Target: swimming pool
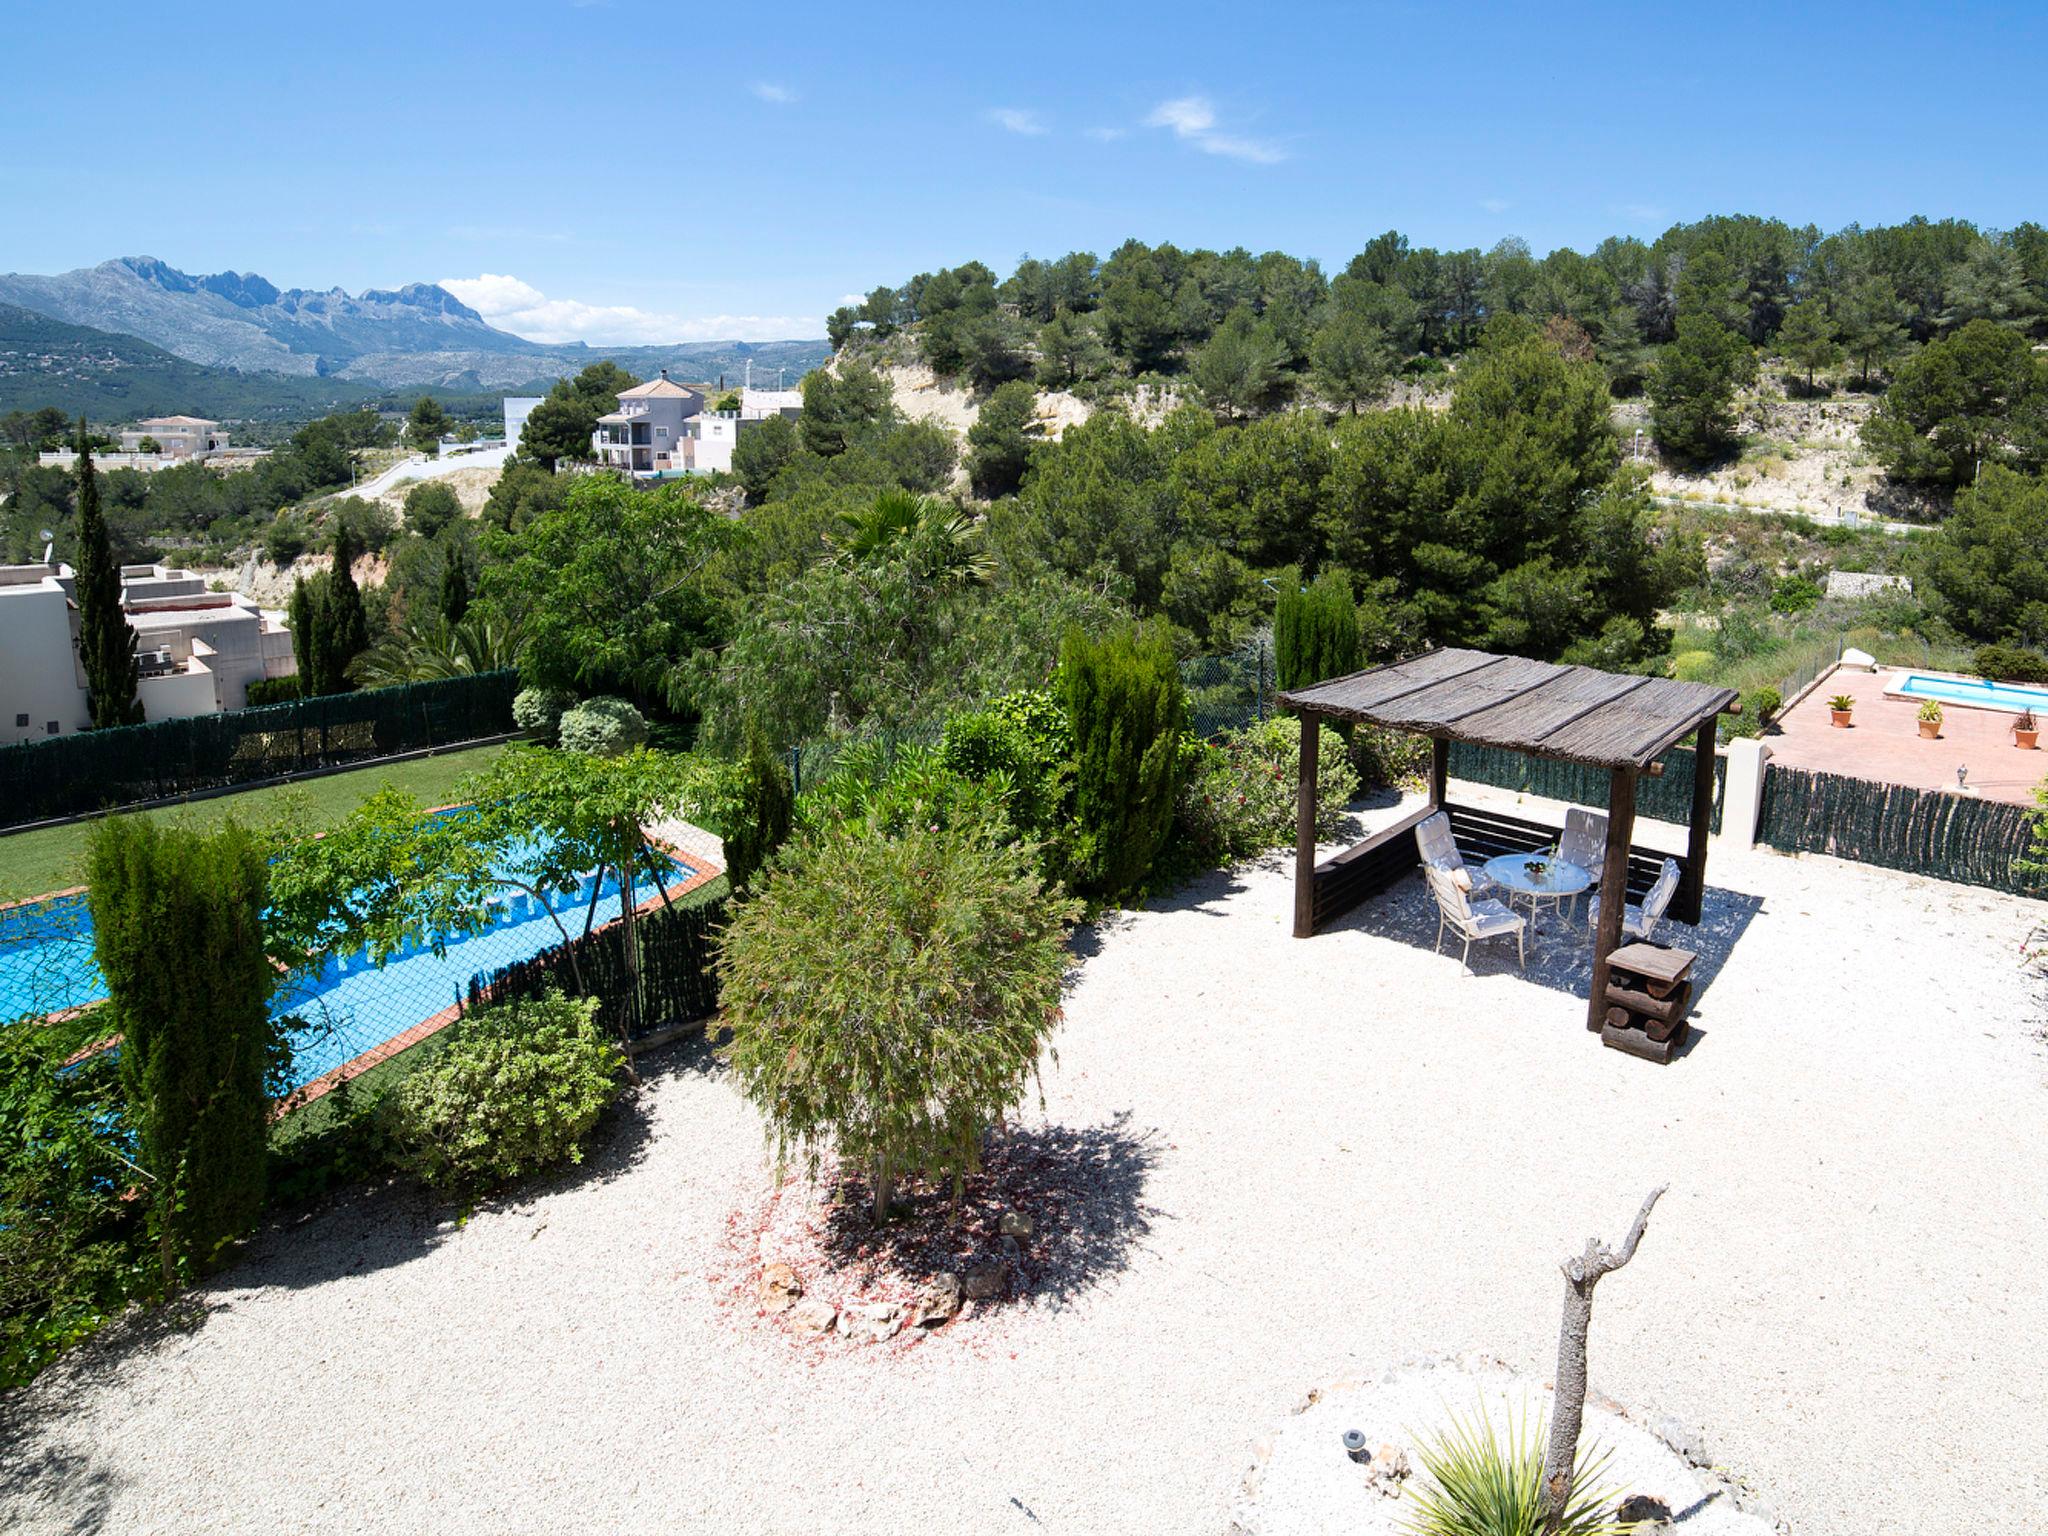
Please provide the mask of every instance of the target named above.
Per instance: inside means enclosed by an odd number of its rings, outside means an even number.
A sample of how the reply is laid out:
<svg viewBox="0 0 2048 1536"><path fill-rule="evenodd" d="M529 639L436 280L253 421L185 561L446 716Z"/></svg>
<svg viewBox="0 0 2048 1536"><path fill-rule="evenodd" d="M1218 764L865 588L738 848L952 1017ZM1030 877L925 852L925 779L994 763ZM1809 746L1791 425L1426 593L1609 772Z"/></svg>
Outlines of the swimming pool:
<svg viewBox="0 0 2048 1536"><path fill-rule="evenodd" d="M617 914L618 881L612 876L599 888L594 875L585 875L570 891L553 893L545 905L522 892L510 891L490 903L490 924L475 935L450 935L438 957L422 935L410 939L379 968L362 952L329 958L317 972L295 976L280 986L271 1001L271 1017L303 1020L289 1035L294 1054L290 1088L302 1088L465 1000L470 982L561 943L556 914L572 934L579 934L594 893L600 923ZM107 995L94 955L91 917L83 893L69 893L0 911L0 1021L10 1022L92 1005ZM697 873L691 865L666 853L663 884L671 895ZM636 893L659 899L651 884L636 880Z"/></svg>
<svg viewBox="0 0 2048 1536"><path fill-rule="evenodd" d="M1886 695L1920 699L1930 699L1946 704L1998 710L2010 713L2031 710L2038 715L2048 715L2048 689L1974 679L1961 679L1937 674L1893 674L1886 684Z"/></svg>

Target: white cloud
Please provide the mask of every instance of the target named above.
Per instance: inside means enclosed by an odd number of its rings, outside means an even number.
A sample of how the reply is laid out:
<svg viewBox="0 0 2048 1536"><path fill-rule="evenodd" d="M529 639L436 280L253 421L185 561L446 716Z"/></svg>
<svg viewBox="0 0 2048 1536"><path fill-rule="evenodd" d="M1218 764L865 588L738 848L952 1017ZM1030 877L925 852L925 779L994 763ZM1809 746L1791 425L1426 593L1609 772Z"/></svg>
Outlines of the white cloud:
<svg viewBox="0 0 2048 1536"><path fill-rule="evenodd" d="M1084 130L1085 137L1104 143L1120 140L1127 136L1128 130L1120 127L1091 127Z"/></svg>
<svg viewBox="0 0 2048 1536"><path fill-rule="evenodd" d="M778 105L789 105L799 100L797 93L791 88L772 82L761 81L753 84L750 89L757 98L768 103Z"/></svg>
<svg viewBox="0 0 2048 1536"><path fill-rule="evenodd" d="M989 109L984 115L988 121L1012 133L1028 136L1040 136L1048 132L1047 127L1036 113L1025 109L999 107Z"/></svg>
<svg viewBox="0 0 2048 1536"><path fill-rule="evenodd" d="M1169 128L1176 137L1191 144L1203 152L1258 164L1273 164L1285 159L1285 152L1273 142L1218 131L1215 107L1205 96L1188 96L1162 102L1144 120L1146 126Z"/></svg>
<svg viewBox="0 0 2048 1536"><path fill-rule="evenodd" d="M595 305L572 299L551 298L516 276L485 273L473 278L443 279L442 286L498 328L540 343L583 341L595 345L654 345L678 342L739 340L758 341L811 338L824 334L823 322L813 317L716 314L686 317L623 305Z"/></svg>
<svg viewBox="0 0 2048 1536"><path fill-rule="evenodd" d="M1497 215L1506 212L1512 205L1509 200L1497 197L1482 198L1479 206L1488 213Z"/></svg>

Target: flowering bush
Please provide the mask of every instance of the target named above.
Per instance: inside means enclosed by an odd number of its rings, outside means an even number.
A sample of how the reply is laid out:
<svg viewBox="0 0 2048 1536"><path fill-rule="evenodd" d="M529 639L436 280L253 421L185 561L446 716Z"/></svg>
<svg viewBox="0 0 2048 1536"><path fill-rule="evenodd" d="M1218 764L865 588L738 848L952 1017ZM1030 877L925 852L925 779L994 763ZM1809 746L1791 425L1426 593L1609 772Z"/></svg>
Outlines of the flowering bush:
<svg viewBox="0 0 2048 1536"><path fill-rule="evenodd" d="M1294 841L1300 733L1298 721L1282 716L1251 727L1223 745L1187 742L1185 781L1178 808L1182 832L1195 855L1205 862L1230 862ZM1360 786L1341 736L1327 725L1320 727L1317 767L1318 801L1317 836L1325 840L1337 835L1348 804Z"/></svg>

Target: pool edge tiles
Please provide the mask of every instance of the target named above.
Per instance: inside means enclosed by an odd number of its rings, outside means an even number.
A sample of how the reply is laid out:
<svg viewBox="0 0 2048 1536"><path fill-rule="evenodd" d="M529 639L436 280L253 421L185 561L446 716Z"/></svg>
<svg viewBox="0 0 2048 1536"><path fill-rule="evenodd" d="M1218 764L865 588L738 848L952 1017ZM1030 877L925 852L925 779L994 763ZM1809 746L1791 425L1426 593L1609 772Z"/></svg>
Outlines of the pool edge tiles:
<svg viewBox="0 0 2048 1536"><path fill-rule="evenodd" d="M273 1104L273 1120L281 1119L318 1100L336 1088L433 1037L463 1016L463 1005L452 1004L289 1091ZM634 906L635 916L646 915L662 906L705 886L724 873L723 867L692 850L687 859L674 846L663 844L663 848L680 868L690 871L687 878L660 889ZM593 928L593 933L606 931L622 920L615 916Z"/></svg>

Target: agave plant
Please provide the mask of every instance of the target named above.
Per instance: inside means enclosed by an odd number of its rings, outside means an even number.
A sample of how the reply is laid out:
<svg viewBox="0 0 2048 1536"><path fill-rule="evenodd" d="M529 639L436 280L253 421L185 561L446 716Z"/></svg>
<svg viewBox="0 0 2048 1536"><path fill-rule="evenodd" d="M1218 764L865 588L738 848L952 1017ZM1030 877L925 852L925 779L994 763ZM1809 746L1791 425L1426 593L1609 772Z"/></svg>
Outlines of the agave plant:
<svg viewBox="0 0 2048 1536"><path fill-rule="evenodd" d="M473 609L459 622L451 625L438 611L411 620L354 660L348 674L361 687L382 687L515 668L524 642L523 625L487 611Z"/></svg>
<svg viewBox="0 0 2048 1536"><path fill-rule="evenodd" d="M838 513L838 530L831 540L844 559L858 564L905 547L928 557L932 577L971 582L986 581L993 573L995 563L982 544L978 521L942 498L893 490L880 493L872 504L857 511Z"/></svg>
<svg viewBox="0 0 2048 1536"><path fill-rule="evenodd" d="M1404 1515L1403 1528L1417 1536L1538 1536L1551 1531L1563 1536L1625 1536L1637 1527L1613 1519L1617 1491L1598 1485L1610 1453L1579 1458L1555 1524L1547 1521L1542 1476L1547 1416L1538 1414L1533 1434L1509 1407L1504 1437L1497 1434L1482 1401L1475 1423L1456 1418L1440 1436L1421 1438L1417 1452L1428 1479L1407 1493L1415 1508Z"/></svg>

